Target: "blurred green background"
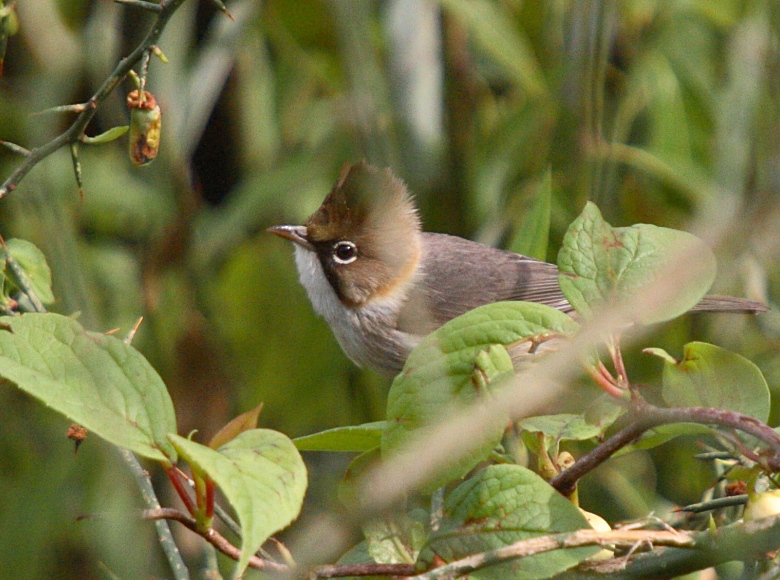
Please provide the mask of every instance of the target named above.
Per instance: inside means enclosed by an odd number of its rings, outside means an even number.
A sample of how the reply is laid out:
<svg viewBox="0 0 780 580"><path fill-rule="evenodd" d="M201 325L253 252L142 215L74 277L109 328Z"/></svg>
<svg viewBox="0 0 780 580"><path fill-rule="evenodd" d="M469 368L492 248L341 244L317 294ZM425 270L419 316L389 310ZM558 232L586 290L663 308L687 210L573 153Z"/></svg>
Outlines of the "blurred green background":
<svg viewBox="0 0 780 580"><path fill-rule="evenodd" d="M261 424L292 436L383 418L386 381L349 363L298 285L289 244L264 232L269 225L301 222L320 204L345 162L363 159L394 169L416 194L426 227L514 249L532 247L537 231L527 222L540 213L537 193L549 169L552 179L549 260L554 261L564 230L590 198L614 226L643 222L694 230L714 244L720 268L715 290L771 302L778 299L780 241L780 6L768 0L503 0L273 1L235 0L227 3L235 22L222 15L209 0L187 0L171 20L159 43L170 63L151 62L148 86L163 108L161 156L149 167L137 168L128 161L126 140L81 148L85 195L81 201L66 148L39 164L0 206L0 235L30 239L44 251L53 270L56 312L79 313L82 325L95 330L130 329L140 315L145 318L134 343L161 373L174 398L181 435L196 429L204 441L232 416L264 402ZM0 390L0 578L136 578L169 576L150 526L134 517L139 495L114 449L91 437L76 454L64 435L69 422L5 385ZM86 101L149 29L152 15L105 0L25 0L17 3L19 33L9 38L0 88L0 138L32 149L67 128L69 115L30 115L50 107ZM585 481L582 504L613 521L696 500L715 481L711 468L690 459L700 449L694 441L682 441L610 462ZM676 356L692 337L739 351L761 366L774 392L780 389L779 318L777 311L760 317L695 316L662 326L629 357L630 376L657 388L660 363L637 353L641 346L661 346ZM304 519L330 508L347 458L309 453L312 487ZM100 109L86 133L93 135L128 121L123 97L133 87L127 81ZM0 147L0 180L11 172L20 159ZM198 543L182 535L182 547L194 567L202 557Z"/></svg>

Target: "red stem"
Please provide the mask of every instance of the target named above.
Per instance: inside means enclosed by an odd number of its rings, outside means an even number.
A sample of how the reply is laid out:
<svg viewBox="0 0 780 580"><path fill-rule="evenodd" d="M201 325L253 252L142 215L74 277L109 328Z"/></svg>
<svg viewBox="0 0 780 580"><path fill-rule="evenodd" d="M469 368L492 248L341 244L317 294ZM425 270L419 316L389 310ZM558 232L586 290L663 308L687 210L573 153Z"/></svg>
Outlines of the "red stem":
<svg viewBox="0 0 780 580"><path fill-rule="evenodd" d="M183 482L181 480L176 467L173 466L165 470L176 491L190 514L194 515L197 509L195 504Z"/></svg>
<svg viewBox="0 0 780 580"><path fill-rule="evenodd" d="M214 481L209 478L205 478L206 488L206 516L210 521L214 515L214 505L215 485Z"/></svg>

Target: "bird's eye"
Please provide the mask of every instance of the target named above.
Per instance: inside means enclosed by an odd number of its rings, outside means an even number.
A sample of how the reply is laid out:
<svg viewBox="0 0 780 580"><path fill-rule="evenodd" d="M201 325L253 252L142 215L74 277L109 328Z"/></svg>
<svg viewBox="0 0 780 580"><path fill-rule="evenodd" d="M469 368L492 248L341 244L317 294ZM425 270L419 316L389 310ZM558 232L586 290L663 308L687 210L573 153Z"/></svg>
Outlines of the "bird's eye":
<svg viewBox="0 0 780 580"><path fill-rule="evenodd" d="M333 254L335 261L340 264L348 264L354 261L357 257L358 252L355 244L349 241L339 241L334 245Z"/></svg>

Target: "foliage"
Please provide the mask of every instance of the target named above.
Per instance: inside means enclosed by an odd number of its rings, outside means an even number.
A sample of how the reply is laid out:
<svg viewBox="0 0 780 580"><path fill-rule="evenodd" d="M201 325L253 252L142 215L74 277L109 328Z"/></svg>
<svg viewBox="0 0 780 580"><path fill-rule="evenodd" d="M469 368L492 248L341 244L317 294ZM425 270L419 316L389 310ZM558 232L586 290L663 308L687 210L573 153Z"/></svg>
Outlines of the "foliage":
<svg viewBox="0 0 780 580"><path fill-rule="evenodd" d="M777 283L777 58L778 10L769 2L476 2L469 0L370 3L233 0L227 7L207 1L163 2L172 16L134 62L125 59L160 12L143 3L0 2L0 181L29 163L29 170L0 185L2 249L0 347L0 479L6 500L0 510L0 575L35 578L170 575L164 555L145 548L156 532L134 516L137 503L108 442L144 457L164 506L177 492L187 512L145 512L145 517L172 517L203 536L220 516L219 486L244 532L224 542L223 573L272 561L266 552L249 555L294 520L288 548L271 549L275 568L331 562L350 548L314 525L332 505L344 464L323 451L364 453L351 463L339 494L355 519L339 518L340 533L359 523L366 538L342 563L419 567L389 571L432 577L479 555L489 565L473 576L495 578L517 565L517 577L547 577L584 561L595 551L593 540L567 549L586 525L574 505L577 501L613 522L655 514L677 528L707 526L705 518L687 522L671 507L726 493L720 475L746 481L754 505L778 470L778 436L765 426L778 418L778 314L678 317L710 290L773 302ZM416 193L427 226L558 261L562 286L583 325L552 309L520 303L490 305L449 323L423 342L385 396L386 385L347 361L299 289L287 248L259 231L274 223L299 223L318 205L345 161L362 158L394 168ZM677 548L632 555L626 572L653 576L652 566L694 560L702 567L777 549L771 524L738 524L736 508L718 508L708 533L684 535L685 547L655 530L636 530ZM156 96L155 136L134 129L133 143L161 137L155 162L138 169L127 156L125 95L135 88ZM62 435L72 420L90 431L74 459ZM502 556L518 539L550 540L549 550ZM261 402L265 409L226 427L214 448L203 445L234 415ZM131 345L101 331L132 328L141 314L145 319ZM518 355L550 340L560 350L529 361ZM205 540L184 555L193 572L204 560ZM609 538L618 551L633 546L614 531ZM636 322L665 324L626 333L623 326ZM191 469L194 493L174 465ZM646 347L656 358L638 354L631 341ZM392 509L392 517L378 518L373 507ZM29 393L45 405L32 404L18 392ZM747 572L775 566L766 559ZM708 451L704 465L692 455Z"/></svg>

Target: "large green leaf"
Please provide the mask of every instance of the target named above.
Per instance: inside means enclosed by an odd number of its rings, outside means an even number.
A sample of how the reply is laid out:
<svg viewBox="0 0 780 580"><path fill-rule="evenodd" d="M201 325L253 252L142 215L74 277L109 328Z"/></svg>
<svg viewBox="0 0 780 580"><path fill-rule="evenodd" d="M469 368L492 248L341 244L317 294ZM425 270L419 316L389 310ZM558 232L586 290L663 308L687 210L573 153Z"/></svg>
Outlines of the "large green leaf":
<svg viewBox="0 0 780 580"><path fill-rule="evenodd" d="M382 457L402 452L434 426L444 421L453 413L488 397L499 388L503 380L513 374L513 364L507 349L514 351L516 346L556 336L569 336L579 327L570 317L552 308L539 304L519 302L502 302L479 307L449 322L424 339L410 355L402 372L393 382L388 397L387 427L382 438ZM434 489L464 475L486 456L499 442L506 426L506 421L496 421L495 425L477 441L469 441L460 457L449 459L443 472L431 474L426 490Z"/></svg>
<svg viewBox="0 0 780 580"><path fill-rule="evenodd" d="M640 297L644 298L649 286L673 267L675 260L688 259L684 283L669 280L669 284L678 284L673 293L634 314L635 321L644 324L657 323L677 317L696 305L704 296L714 281L716 266L714 255L704 242L689 233L645 224L615 229L603 219L597 207L589 202L567 231L558 258L560 287L572 305L583 317L590 318L600 308L619 301L628 305L641 302Z"/></svg>
<svg viewBox="0 0 780 580"><path fill-rule="evenodd" d="M756 365L742 356L711 344L700 342L693 342L685 345L683 360L675 361L669 356L664 356L663 391L664 400L671 406L698 406L711 407L739 412L766 422L770 411L770 393L765 379Z"/></svg>
<svg viewBox="0 0 780 580"><path fill-rule="evenodd" d="M307 471L302 459L291 440L281 433L266 429L253 429L241 433L233 440L216 450L171 433L169 438L180 454L186 461L209 476L219 487L235 510L242 528L241 556L233 576L239 578L246 569L249 559L272 534L286 527L295 520L300 512L307 486Z"/></svg>
<svg viewBox="0 0 780 580"><path fill-rule="evenodd" d="M387 425L384 420L360 425L335 428L309 435L296 438L292 441L300 451L328 451L351 452L363 452L379 447L383 431Z"/></svg>
<svg viewBox="0 0 780 580"><path fill-rule="evenodd" d="M155 461L175 460L177 454L165 436L177 429L172 402L161 378L141 354L115 337L84 330L75 320L56 314L31 314L18 317L0 317L0 323L11 331L0 331L0 376L106 440Z"/></svg>
<svg viewBox="0 0 780 580"><path fill-rule="evenodd" d="M430 561L434 554L449 562L477 553L499 548L525 539L590 527L580 510L555 490L539 476L526 468L516 465L495 465L486 468L454 489L445 502L445 520L440 530L432 534L428 546L421 555L421 560ZM471 573L470 578L529 580L548 577L569 569L599 551L598 546L566 550L558 550L525 558Z"/></svg>

